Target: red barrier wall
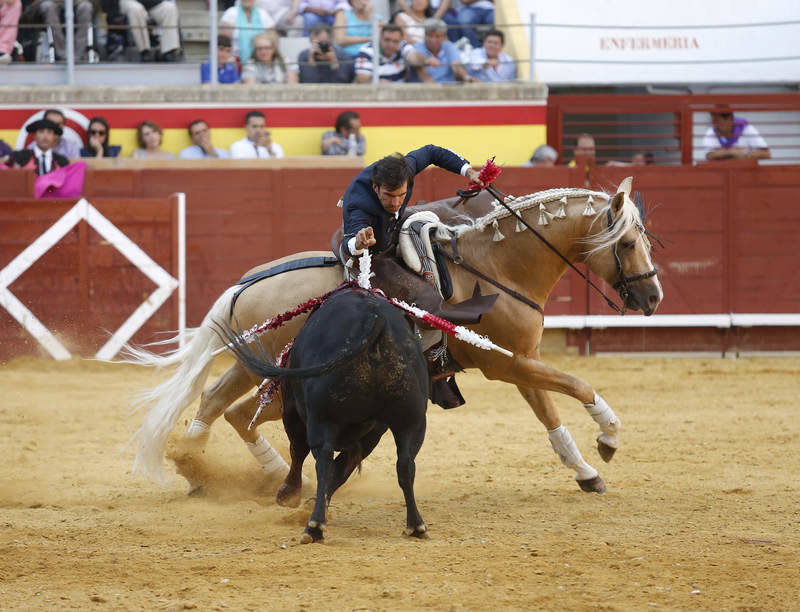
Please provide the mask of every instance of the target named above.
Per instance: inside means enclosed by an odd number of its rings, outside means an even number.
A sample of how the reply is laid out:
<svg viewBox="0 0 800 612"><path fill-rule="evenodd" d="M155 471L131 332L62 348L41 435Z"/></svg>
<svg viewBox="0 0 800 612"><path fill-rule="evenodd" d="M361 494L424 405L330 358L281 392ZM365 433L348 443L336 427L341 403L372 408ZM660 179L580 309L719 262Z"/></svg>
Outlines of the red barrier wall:
<svg viewBox="0 0 800 612"><path fill-rule="evenodd" d="M654 167L592 168L589 178L592 187L613 190L622 178L634 173L634 190L641 193L649 214L646 227L665 241L666 250L657 249L654 256L666 295L658 314L775 313L800 313L800 276L794 242L800 231L800 210L793 200L800 187L800 167ZM85 191L88 201L117 202L133 211L137 198L163 198L180 190L187 194L187 324L196 326L218 295L251 267L297 250L327 249L330 235L341 221L341 211L335 204L354 175L354 169L164 169L88 170ZM800 349L800 334L798 328L676 329L598 329L572 333L572 342L582 348L590 338L593 351L622 350L763 350ZM23 202L8 195L30 196L33 189L29 172L7 171L2 174L0 268L6 265L45 224L26 225L15 213ZM583 186L587 176L578 168L506 168L497 185L507 193L522 194L559 186ZM582 280L569 273L559 284L546 307L547 314L613 314L600 297L588 292ZM450 196L465 183L462 178L437 169L422 173L415 183L415 200L431 200ZM0 310L0 339L21 336L18 324ZM75 270L66 262L75 256L64 251L61 278L74 278ZM151 328L175 328L158 321ZM19 354L1 351L0 359ZM59 206L51 200L38 206ZM89 317L83 329L95 323Z"/></svg>

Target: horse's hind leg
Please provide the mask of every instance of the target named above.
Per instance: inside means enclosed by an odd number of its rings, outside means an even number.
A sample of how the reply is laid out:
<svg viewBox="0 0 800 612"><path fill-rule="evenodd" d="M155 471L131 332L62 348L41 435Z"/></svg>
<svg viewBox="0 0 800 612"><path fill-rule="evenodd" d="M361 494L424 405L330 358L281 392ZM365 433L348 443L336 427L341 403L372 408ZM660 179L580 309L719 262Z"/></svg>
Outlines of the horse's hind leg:
<svg viewBox="0 0 800 612"><path fill-rule="evenodd" d="M252 380L247 372L237 362L204 391L201 396L200 406L193 420L189 425L185 435L185 439L194 443L198 449L202 449L208 440L210 432L210 427L217 418L222 415L226 408L253 386Z"/></svg>
<svg viewBox="0 0 800 612"><path fill-rule="evenodd" d="M407 512L405 535L420 538L427 538L427 528L423 521L416 504L414 492L415 470L415 459L423 443L426 425L424 410L421 419L414 426L404 430L392 430L397 446L397 462L396 467L399 486L403 491Z"/></svg>
<svg viewBox="0 0 800 612"><path fill-rule="evenodd" d="M551 445L563 464L576 472L575 478L581 489L586 492L604 493L606 487L597 470L585 461L569 431L561 422L557 411L546 391L519 386L519 390L523 397L527 401L542 424L546 427Z"/></svg>

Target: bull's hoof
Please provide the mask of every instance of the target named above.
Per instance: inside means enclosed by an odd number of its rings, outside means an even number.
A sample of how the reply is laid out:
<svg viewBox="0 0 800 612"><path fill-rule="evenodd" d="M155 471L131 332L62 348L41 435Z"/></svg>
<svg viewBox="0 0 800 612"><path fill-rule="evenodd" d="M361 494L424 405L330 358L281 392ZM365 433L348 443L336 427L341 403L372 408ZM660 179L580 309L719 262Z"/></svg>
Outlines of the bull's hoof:
<svg viewBox="0 0 800 612"><path fill-rule="evenodd" d="M427 532L427 528L424 523L416 527L407 527L404 531L404 535L415 538L420 539L429 539L429 536Z"/></svg>
<svg viewBox="0 0 800 612"><path fill-rule="evenodd" d="M301 502L301 496L302 486L291 486L284 483L279 489L276 495L276 502L279 506L297 508Z"/></svg>
<svg viewBox="0 0 800 612"><path fill-rule="evenodd" d="M300 540L302 544L315 543L324 541L324 532L323 534L324 524L319 526L316 522L310 521L303 534Z"/></svg>
<svg viewBox="0 0 800 612"><path fill-rule="evenodd" d="M187 496L197 497L201 497L205 495L205 491L201 483L190 483L187 490Z"/></svg>
<svg viewBox="0 0 800 612"><path fill-rule="evenodd" d="M582 480L576 480L583 492L603 494L606 490L606 485L599 475L593 478Z"/></svg>
<svg viewBox="0 0 800 612"><path fill-rule="evenodd" d="M597 449L600 456L606 463L610 462L614 455L617 449L607 444L599 438L597 440Z"/></svg>

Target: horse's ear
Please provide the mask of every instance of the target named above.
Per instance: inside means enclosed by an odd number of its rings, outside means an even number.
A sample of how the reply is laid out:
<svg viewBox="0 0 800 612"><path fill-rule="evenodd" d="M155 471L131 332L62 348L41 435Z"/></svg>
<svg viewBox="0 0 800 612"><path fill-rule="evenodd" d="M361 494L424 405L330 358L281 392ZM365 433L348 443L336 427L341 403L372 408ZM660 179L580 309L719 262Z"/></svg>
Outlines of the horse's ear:
<svg viewBox="0 0 800 612"><path fill-rule="evenodd" d="M625 194L621 191L614 195L609 204L609 205L614 217L618 215L622 208L624 204L625 198Z"/></svg>
<svg viewBox="0 0 800 612"><path fill-rule="evenodd" d="M620 184L618 188L618 193L623 193L625 196L630 197L632 189L632 183L633 177L631 176L624 179Z"/></svg>

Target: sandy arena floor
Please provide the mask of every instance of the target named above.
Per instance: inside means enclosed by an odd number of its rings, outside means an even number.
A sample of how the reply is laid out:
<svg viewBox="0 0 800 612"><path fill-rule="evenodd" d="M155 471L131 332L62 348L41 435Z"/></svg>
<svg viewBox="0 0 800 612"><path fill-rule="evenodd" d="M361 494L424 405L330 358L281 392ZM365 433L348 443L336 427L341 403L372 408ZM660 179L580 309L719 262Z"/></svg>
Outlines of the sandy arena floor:
<svg viewBox="0 0 800 612"><path fill-rule="evenodd" d="M586 358L555 356L548 363L592 382L615 409L624 424L623 446L611 463L604 465L593 448L596 426L577 402L555 395L563 418L589 462L599 469L609 488L604 496L582 493L549 447L544 430L513 387L485 381L479 374L462 375L459 382L469 404L452 412L430 407L427 439L417 460L417 499L431 536L426 542L403 538L404 506L394 472L394 447L388 436L355 477L333 498L325 545L298 544L310 506L291 511L273 503L276 482L265 482L250 454L224 421L216 423L205 459L213 469L206 497L186 497L184 480L176 475L167 490L129 474L134 450L120 450L139 421L128 417L128 395L159 380L145 369L78 361L62 363L23 359L0 365L0 608L296 610L793 610L800 608L799 416L800 364L791 358L711 359ZM286 457L287 443L278 423L261 428Z"/></svg>

